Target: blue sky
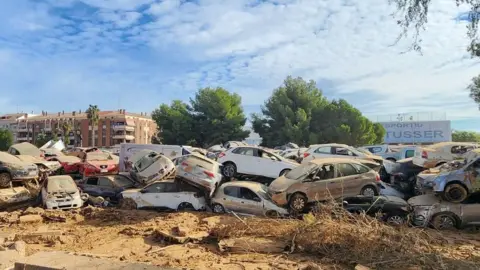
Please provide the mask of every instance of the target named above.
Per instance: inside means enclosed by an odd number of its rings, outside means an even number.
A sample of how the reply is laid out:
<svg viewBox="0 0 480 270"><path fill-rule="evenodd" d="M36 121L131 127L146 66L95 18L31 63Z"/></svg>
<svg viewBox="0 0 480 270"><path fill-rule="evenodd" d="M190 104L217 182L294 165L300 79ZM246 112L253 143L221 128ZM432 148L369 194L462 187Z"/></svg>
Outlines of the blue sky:
<svg viewBox="0 0 480 270"><path fill-rule="evenodd" d="M263 102L288 74L316 80L328 98L345 98L369 117L390 114L433 111L447 114L455 129L480 130L480 112L477 105L470 100L465 89L472 77L480 73L479 61L466 54L466 22L461 15L468 10L465 6L456 7L453 0L436 1L431 7L427 30L422 34L424 54L404 53L412 39L406 39L392 46L400 30L391 16L393 9L386 0L343 1L325 0L262 0L170 0L164 1L142 0L3 0L0 12L0 113L45 110L51 112L85 110L89 104L96 104L104 110L123 108L133 112L150 112L160 104L176 99L188 100L198 88L208 86L221 86L241 94L246 113L257 112Z"/></svg>

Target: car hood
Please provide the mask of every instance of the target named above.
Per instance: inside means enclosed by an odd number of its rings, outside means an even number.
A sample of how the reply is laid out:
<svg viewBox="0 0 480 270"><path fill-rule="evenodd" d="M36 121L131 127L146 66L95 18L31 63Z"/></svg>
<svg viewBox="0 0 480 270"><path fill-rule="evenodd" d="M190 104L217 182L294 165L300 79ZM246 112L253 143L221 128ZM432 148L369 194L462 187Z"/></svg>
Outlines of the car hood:
<svg viewBox="0 0 480 270"><path fill-rule="evenodd" d="M17 155L17 156L21 161L34 163L35 164L41 164L52 170L55 170L61 167L60 163L56 161L48 161L41 158L27 155Z"/></svg>
<svg viewBox="0 0 480 270"><path fill-rule="evenodd" d="M273 181L269 186L268 188L269 190L277 192L278 191L283 191L292 185L300 181L301 180L294 180L284 177L286 176L281 176Z"/></svg>
<svg viewBox="0 0 480 270"><path fill-rule="evenodd" d="M142 189L129 189L121 192L123 196L124 195L126 196L130 195L133 195L141 192L139 191Z"/></svg>
<svg viewBox="0 0 480 270"><path fill-rule="evenodd" d="M114 160L102 160L98 161L94 160L95 161L87 161L87 163L92 165L98 167L102 165L115 165L119 163Z"/></svg>
<svg viewBox="0 0 480 270"><path fill-rule="evenodd" d="M436 194L425 194L427 195L422 195L411 198L408 200L408 204L409 204L412 206L430 206L441 202L441 199L436 196L434 195Z"/></svg>

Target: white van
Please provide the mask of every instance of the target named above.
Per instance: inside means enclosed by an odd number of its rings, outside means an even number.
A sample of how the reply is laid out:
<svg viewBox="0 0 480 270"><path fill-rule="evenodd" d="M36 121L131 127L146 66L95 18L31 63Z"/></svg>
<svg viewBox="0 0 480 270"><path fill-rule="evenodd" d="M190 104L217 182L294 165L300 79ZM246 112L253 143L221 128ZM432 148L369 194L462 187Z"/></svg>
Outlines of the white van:
<svg viewBox="0 0 480 270"><path fill-rule="evenodd" d="M128 172L130 166L128 166L130 158L137 152L144 150L151 150L162 154L170 159L173 159L184 155L191 154L194 148L190 146L171 145L147 144L121 143L120 147L120 151L119 158L120 158L119 169L120 172Z"/></svg>

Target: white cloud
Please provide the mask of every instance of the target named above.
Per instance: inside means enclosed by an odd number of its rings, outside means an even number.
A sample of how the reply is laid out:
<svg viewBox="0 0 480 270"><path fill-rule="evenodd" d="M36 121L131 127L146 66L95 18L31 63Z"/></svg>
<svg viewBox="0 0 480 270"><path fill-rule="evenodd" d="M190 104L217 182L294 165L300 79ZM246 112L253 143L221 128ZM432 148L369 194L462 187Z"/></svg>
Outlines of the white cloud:
<svg viewBox="0 0 480 270"><path fill-rule="evenodd" d="M128 97L135 95L136 104L128 103L131 107L149 111L159 103L175 98L187 99L201 86L222 86L240 94L245 105L257 105L263 102L288 74L318 81L328 80L333 88L324 90L335 98L344 97L370 116L402 112L445 111L452 120L478 116L478 108L469 98L465 89L471 77L478 74L478 60L469 58L465 50L467 43L465 23L455 21L454 17L466 7L457 8L454 0L432 2L427 30L423 34L423 56L415 52L404 53L412 39L402 40L392 47L401 30L390 15L395 9L384 0L346 1L318 0L263 1L259 4L252 0L203 0L187 2L175 0L156 1L150 0L86 0L80 1L97 9L79 22L68 20L68 7L74 7L74 1L50 0L51 5L64 7L62 17L41 5L31 11L23 1L20 9L10 4L0 12L0 22L10 22L14 18L18 26L14 32L0 25L0 34L7 37L7 42L0 41L0 45L9 49L9 53L0 51L0 64L15 55L14 66L22 71L16 74L0 66L0 89L12 89L26 87L25 78L35 84L37 91L54 92L70 87L78 91L89 89L103 92L103 96L124 94ZM117 99L101 100L107 106L116 107ZM91 99L78 94L76 98L84 104L91 103ZM140 26L142 16L153 19ZM43 31L26 31L39 29Z"/></svg>

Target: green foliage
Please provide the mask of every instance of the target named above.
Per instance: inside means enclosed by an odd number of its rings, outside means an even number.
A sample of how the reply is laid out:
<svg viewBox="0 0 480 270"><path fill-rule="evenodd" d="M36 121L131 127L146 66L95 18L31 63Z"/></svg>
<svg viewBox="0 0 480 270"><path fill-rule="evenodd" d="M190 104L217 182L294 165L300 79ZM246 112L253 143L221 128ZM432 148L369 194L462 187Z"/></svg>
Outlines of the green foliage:
<svg viewBox="0 0 480 270"><path fill-rule="evenodd" d="M35 144L37 147L41 147L45 144L52 139L52 136L47 135L45 132L40 132L42 133L38 133L35 139Z"/></svg>
<svg viewBox="0 0 480 270"><path fill-rule="evenodd" d="M262 115L252 114L252 128L263 138L262 145L270 147L292 142L305 146L318 143L329 143L333 142L354 145L374 144L382 141L385 131L381 125L376 125L362 115L360 111L342 99L329 102L317 87L314 81L307 82L300 78L287 77L282 86L274 90L272 96L267 100L262 108Z"/></svg>
<svg viewBox="0 0 480 270"><path fill-rule="evenodd" d="M99 119L99 114L100 110L97 105L91 105L91 103L86 111L87 117L89 121L90 125L92 129L92 146L95 146L95 131L94 127L98 125Z"/></svg>
<svg viewBox="0 0 480 270"><path fill-rule="evenodd" d="M63 136L63 141L65 145L68 145L70 142L70 132L71 132L73 128L72 124L68 121L64 121L63 123L62 121L61 129Z"/></svg>
<svg viewBox="0 0 480 270"><path fill-rule="evenodd" d="M480 75L473 78L471 83L467 88L470 92L470 96L478 105L479 103L479 110L480 108Z"/></svg>
<svg viewBox="0 0 480 270"><path fill-rule="evenodd" d="M480 133L471 131L453 131L452 136L452 141L457 142L480 142Z"/></svg>
<svg viewBox="0 0 480 270"><path fill-rule="evenodd" d="M242 140L249 136L249 132L243 130L246 120L241 104L241 97L233 92L233 94L222 88L207 88L201 89L196 93L195 98L190 100L190 105L178 100L174 100L170 105L163 104L157 109L152 112L152 117L156 122L159 129L159 136L163 144L189 145L205 147L231 140Z"/></svg>
<svg viewBox="0 0 480 270"><path fill-rule="evenodd" d="M13 144L14 140L14 137L11 131L7 129L2 129L4 128L0 129L0 151L7 151L9 147Z"/></svg>

